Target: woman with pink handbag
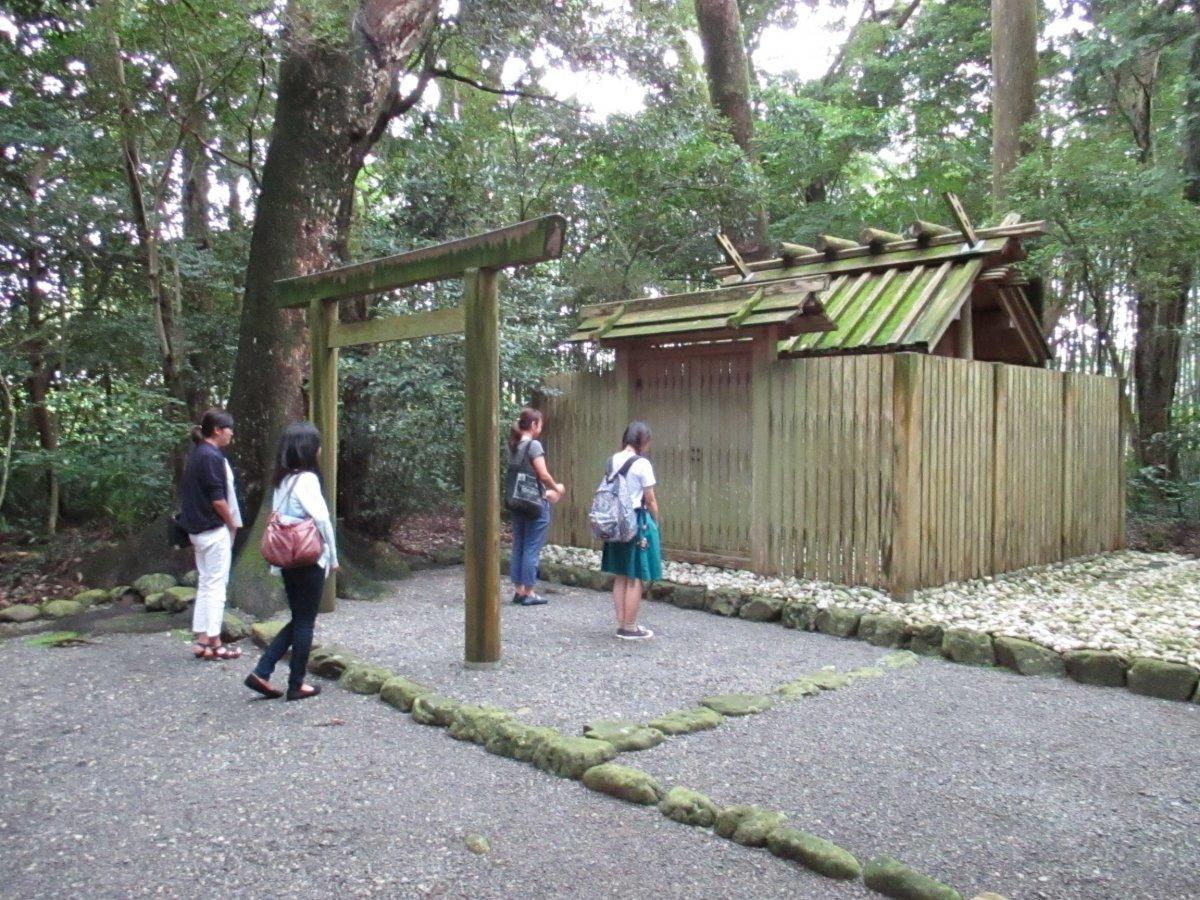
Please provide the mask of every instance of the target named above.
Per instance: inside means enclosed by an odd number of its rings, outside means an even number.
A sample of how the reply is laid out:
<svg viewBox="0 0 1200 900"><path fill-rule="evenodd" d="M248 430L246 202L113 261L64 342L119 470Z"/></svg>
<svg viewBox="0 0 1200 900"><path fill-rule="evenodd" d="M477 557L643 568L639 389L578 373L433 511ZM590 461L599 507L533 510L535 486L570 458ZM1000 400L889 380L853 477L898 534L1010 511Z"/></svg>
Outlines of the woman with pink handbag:
<svg viewBox="0 0 1200 900"><path fill-rule="evenodd" d="M284 694L269 683L275 666L291 646L290 673L286 695L288 700L308 699L320 693L319 687L303 683L316 619L327 573L339 570L334 529L321 487L319 460L321 444L319 432L310 422L297 422L285 429L279 441L271 513L261 546L263 554L275 572L281 571L286 595L292 618L270 643L253 672L245 680L246 686L267 697L278 697Z"/></svg>

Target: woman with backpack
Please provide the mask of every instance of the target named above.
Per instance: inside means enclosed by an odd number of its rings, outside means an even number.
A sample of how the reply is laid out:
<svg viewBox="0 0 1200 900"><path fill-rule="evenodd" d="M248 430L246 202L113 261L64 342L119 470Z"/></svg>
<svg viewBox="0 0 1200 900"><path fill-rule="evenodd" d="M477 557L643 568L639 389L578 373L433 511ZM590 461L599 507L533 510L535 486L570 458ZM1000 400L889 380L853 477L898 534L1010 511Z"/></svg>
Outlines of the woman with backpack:
<svg viewBox="0 0 1200 900"><path fill-rule="evenodd" d="M235 473L224 452L233 438L234 420L227 411L215 408L207 411L190 435L194 445L187 458L180 485L181 508L177 525L186 532L193 548L198 579L193 612L193 630L197 639L192 653L198 658L208 660L237 659L241 654L240 648L223 646L221 637L234 538L242 523L237 494Z"/></svg>
<svg viewBox="0 0 1200 900"><path fill-rule="evenodd" d="M514 586L513 604L525 606L543 605L549 602L536 593L540 552L545 543L551 517L550 506L561 498L565 489L563 484L556 482L547 469L544 449L539 440L544 424L544 417L541 411L527 407L522 410L517 420L510 428L508 443L511 469L529 468L543 490L543 495L536 503L538 511L533 517L514 512L512 516L513 543L510 564L510 578Z"/></svg>
<svg viewBox="0 0 1200 900"><path fill-rule="evenodd" d="M650 448L651 430L644 422L634 421L626 428L622 440L622 449L609 459L606 479L625 479L630 500L636 511L637 535L627 542L605 541L603 546L601 571L615 575L613 597L618 626L616 637L627 640L645 640L653 637L653 631L638 624L638 617L645 583L662 579L661 545L658 522L659 511L654 490L656 479L652 465L644 455Z"/></svg>
<svg viewBox="0 0 1200 900"><path fill-rule="evenodd" d="M267 647L254 670L243 682L247 687L269 698L282 696L283 692L273 687L269 681L276 665L291 646L290 670L286 698L290 701L308 699L320 693L320 688L303 682L319 606L327 574L339 569L334 529L322 490L319 462L321 443L319 432L311 423L304 421L287 426L278 444L271 511L283 526L301 525L309 518L320 536L320 554L313 563L280 569L272 567L272 572L281 572L287 600L292 617ZM268 524L268 537L273 526Z"/></svg>

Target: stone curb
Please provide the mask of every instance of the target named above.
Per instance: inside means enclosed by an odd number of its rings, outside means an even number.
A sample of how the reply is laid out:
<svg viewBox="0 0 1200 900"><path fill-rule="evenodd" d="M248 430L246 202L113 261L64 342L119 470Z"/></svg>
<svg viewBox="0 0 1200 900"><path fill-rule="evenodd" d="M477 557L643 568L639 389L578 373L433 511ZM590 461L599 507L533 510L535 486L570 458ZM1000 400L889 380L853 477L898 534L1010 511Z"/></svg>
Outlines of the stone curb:
<svg viewBox="0 0 1200 900"><path fill-rule="evenodd" d="M956 663L988 667L1001 666L1025 676L1062 676L1087 685L1127 687L1133 693L1170 700L1200 703L1200 672L1185 664L1140 657L1129 658L1111 651L1088 649L1059 652L1024 638L960 628L946 628L930 623L909 626L897 617L833 605L820 610L814 604L781 601L779 606L750 594L739 594L729 587L711 591L703 586L664 581L650 584L645 594L650 601L666 602L683 609L706 610L726 617L739 616L754 621L774 621L786 628L819 632L845 638L856 637L877 646L907 649L921 655L940 656ZM541 567L542 578L569 586L589 587L596 570L549 562Z"/></svg>
<svg viewBox="0 0 1200 900"><path fill-rule="evenodd" d="M827 878L856 881L863 870L852 853L828 840L790 826L784 813L744 803L721 808L705 795L682 786L666 788L645 771L610 761L622 750L589 731L611 730L622 737L653 729L632 722L600 721L586 725L584 737L567 736L553 728L523 722L501 707L469 704L438 694L435 690L365 661L341 648L326 648L310 671L329 672L341 688L360 694L377 694L383 702L409 714L415 723L445 728L451 737L481 745L487 752L524 762L551 774L580 781L585 787L635 805L654 806L664 816L679 824L710 829L717 835L744 846L762 848ZM787 684L821 682L799 696L847 687L860 677L879 677L894 669L917 664L916 655L901 649L882 658L877 665L840 673L824 668ZM764 711L772 705L770 696L733 694L706 698L746 704L746 715ZM664 715L698 719L723 721L723 717L704 705ZM329 662L342 663L338 671L330 671ZM652 732L662 739L667 733L655 728ZM625 752L635 752L643 746L630 746ZM933 900L942 900L943 895L930 895Z"/></svg>

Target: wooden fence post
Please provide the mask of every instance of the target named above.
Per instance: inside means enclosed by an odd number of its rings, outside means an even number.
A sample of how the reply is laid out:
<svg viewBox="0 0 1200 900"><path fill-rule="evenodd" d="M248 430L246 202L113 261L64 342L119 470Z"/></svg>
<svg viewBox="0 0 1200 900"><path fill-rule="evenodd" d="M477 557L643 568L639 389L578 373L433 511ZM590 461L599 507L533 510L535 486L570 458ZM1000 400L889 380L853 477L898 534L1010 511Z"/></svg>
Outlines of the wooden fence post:
<svg viewBox="0 0 1200 900"><path fill-rule="evenodd" d="M921 366L924 357L911 353L902 353L894 355L893 401L893 442L891 551L885 560L889 594L898 599L908 600L919 583L921 542L920 441L922 422L922 389Z"/></svg>
<svg viewBox="0 0 1200 900"><path fill-rule="evenodd" d="M465 658L467 667L492 668L500 660L499 551L498 527L500 515L499 498L499 313L496 270L468 270L464 277L466 380L465 493Z"/></svg>
<svg viewBox="0 0 1200 900"><path fill-rule="evenodd" d="M313 298L309 304L308 316L312 380L309 387L310 419L320 433L323 447L321 458L324 493L333 526L337 527L338 373L339 350L331 347L338 325L338 304L336 299ZM336 573L331 572L326 579L319 608L321 612L333 612L336 602Z"/></svg>
<svg viewBox="0 0 1200 900"><path fill-rule="evenodd" d="M781 462L772 451L771 420L771 377L777 356L778 328L771 325L753 338L751 361L751 477L750 557L752 570L760 575L777 574L780 562L770 554L771 466Z"/></svg>

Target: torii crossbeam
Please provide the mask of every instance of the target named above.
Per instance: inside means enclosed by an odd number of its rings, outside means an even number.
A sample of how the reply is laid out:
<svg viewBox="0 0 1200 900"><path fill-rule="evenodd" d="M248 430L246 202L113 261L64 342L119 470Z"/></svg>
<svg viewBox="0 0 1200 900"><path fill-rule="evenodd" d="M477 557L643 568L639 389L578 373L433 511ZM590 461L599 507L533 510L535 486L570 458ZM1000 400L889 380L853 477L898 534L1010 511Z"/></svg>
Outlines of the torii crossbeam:
<svg viewBox="0 0 1200 900"><path fill-rule="evenodd" d="M465 663L472 667L493 667L501 656L499 610L499 318L497 270L559 258L563 248L566 224L563 216L551 215L478 235L397 255L274 282L278 305L285 308L307 307L311 350L310 417L320 432L326 449L324 490L331 513L336 519L338 399L338 352L340 347L458 333L465 333L466 375L465 493ZM343 299L462 276L464 281L462 307L339 325L338 302ZM336 583L332 577L327 581L321 611L333 610Z"/></svg>

